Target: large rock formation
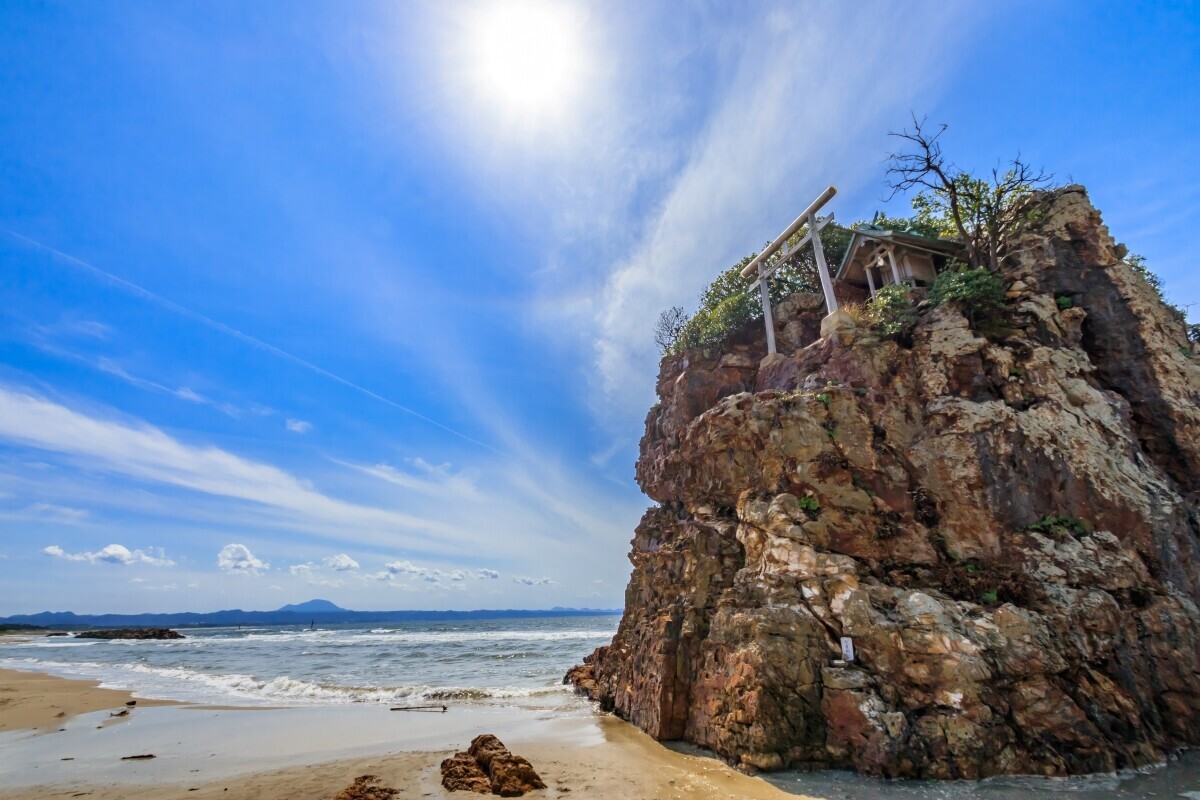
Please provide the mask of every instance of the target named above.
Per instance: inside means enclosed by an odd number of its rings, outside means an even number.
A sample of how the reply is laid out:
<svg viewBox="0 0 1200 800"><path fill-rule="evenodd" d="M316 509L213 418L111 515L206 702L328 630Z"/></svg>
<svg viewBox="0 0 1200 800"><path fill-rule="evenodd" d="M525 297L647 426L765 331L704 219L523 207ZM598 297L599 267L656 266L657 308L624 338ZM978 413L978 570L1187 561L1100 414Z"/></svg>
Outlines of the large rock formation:
<svg viewBox="0 0 1200 800"><path fill-rule="evenodd" d="M579 689L657 738L694 741L745 769L852 767L874 775L972 779L999 773L1061 774L1106 771L1154 762L1178 746L1200 744L1200 371L1179 322L1127 265L1080 186L1048 194L1045 216L1004 271L1009 297L1005 330L985 338L952 306L924 309L908 347L860 328L814 341L822 309L818 298L793 297L779 315L782 358L758 362L765 349L749 330L723 353L690 352L664 359L637 466L637 480L658 506L648 510L635 532L625 613L612 645L600 648L568 676ZM855 660L842 661L841 637L853 641Z"/></svg>

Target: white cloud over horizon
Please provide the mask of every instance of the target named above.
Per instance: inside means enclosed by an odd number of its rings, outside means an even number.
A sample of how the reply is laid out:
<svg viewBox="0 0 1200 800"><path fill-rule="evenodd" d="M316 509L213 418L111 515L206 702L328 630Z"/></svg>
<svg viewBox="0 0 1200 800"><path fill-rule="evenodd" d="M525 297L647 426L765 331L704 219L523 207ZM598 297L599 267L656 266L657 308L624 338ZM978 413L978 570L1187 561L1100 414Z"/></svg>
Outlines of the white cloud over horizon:
<svg viewBox="0 0 1200 800"><path fill-rule="evenodd" d="M161 548L152 548L149 553L140 549L131 551L125 546L113 543L95 552L68 553L59 545L49 545L41 551L47 555L69 561L86 562L94 564L109 564L127 566L142 564L159 567L172 567L176 563L167 557Z"/></svg>
<svg viewBox="0 0 1200 800"><path fill-rule="evenodd" d="M270 564L258 558L243 544L232 543L224 546L217 554L217 567L225 573L253 576L258 576L270 569Z"/></svg>
<svg viewBox="0 0 1200 800"><path fill-rule="evenodd" d="M513 582L527 586L551 585L556 582L546 577L536 578L525 576L513 577Z"/></svg>
<svg viewBox="0 0 1200 800"><path fill-rule="evenodd" d="M326 557L323 561L326 566L336 571L342 572L359 569L359 563L346 554L342 553L334 556Z"/></svg>

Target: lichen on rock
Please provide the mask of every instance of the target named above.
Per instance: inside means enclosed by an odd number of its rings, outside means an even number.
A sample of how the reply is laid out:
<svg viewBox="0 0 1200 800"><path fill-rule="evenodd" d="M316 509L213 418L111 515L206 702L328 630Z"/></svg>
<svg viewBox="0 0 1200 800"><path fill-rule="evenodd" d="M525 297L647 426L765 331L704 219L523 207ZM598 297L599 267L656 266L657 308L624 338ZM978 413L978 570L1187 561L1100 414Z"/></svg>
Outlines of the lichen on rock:
<svg viewBox="0 0 1200 800"><path fill-rule="evenodd" d="M578 689L657 738L694 741L744 769L851 767L881 777L972 778L1014 773L1054 775L1109 771L1156 762L1177 747L1200 744L1200 365L1187 355L1184 330L1126 263L1081 187L1064 187L1044 196L1044 213L1002 272L1008 286L1007 329L982 336L953 305L923 311L908 345L859 330L819 339L821 303L796 295L780 307L776 325L785 357L759 362L765 345L748 330L720 352L686 352L664 359L637 466L638 483L658 505L647 511L634 535L624 617L615 638L567 676ZM842 661L841 638L853 641L855 661Z"/></svg>

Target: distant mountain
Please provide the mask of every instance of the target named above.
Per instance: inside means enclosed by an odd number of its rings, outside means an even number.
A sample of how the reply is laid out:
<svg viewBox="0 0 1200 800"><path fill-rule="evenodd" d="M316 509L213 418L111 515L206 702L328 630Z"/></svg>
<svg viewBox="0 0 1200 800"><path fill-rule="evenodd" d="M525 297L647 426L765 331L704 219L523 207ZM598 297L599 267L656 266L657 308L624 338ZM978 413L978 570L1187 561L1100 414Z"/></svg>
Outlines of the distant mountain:
<svg viewBox="0 0 1200 800"><path fill-rule="evenodd" d="M286 605L277 610L281 612L312 613L324 613L343 612L348 610L340 607L330 601L322 599L314 599L303 603Z"/></svg>
<svg viewBox="0 0 1200 800"><path fill-rule="evenodd" d="M323 624L356 623L378 623L512 619L552 617L618 615L621 609L577 609L557 607L549 610L507 609L486 609L467 611L434 611L412 610L382 611L356 611L342 608L327 600L315 599L303 603L286 605L274 611L247 611L236 609L205 613L106 614L92 615L69 612L44 612L0 618L0 628L16 625L32 625L57 628L118 627L206 627L241 625L308 625L314 620Z"/></svg>

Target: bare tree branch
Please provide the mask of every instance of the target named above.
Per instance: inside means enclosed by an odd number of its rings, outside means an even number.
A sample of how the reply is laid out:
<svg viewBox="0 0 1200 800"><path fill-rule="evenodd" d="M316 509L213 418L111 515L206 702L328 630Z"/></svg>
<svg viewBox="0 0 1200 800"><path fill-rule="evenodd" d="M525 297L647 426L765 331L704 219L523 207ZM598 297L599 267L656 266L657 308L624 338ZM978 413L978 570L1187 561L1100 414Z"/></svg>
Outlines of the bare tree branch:
<svg viewBox="0 0 1200 800"><path fill-rule="evenodd" d="M918 198L924 198L923 208L942 211L941 219L951 225L964 245L967 263L974 268L983 267L995 270L1011 250L1013 240L1037 210L1032 206L1035 192L1050 186L1051 176L1023 162L1018 154L1003 171L999 165L991 170L990 179L974 177L946 161L940 139L948 125L942 124L934 131L929 131L926 118L919 119L912 114L912 128L888 134L904 142L905 147L889 156L887 185L892 189L890 199L901 193L916 189Z"/></svg>

